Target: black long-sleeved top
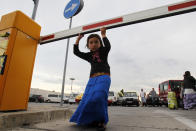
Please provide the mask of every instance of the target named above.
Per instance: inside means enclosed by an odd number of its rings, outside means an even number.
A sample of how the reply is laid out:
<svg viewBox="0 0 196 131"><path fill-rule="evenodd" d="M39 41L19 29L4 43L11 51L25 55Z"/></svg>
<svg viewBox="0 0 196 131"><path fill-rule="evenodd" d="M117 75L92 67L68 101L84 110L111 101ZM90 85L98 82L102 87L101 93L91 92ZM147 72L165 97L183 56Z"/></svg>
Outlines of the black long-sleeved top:
<svg viewBox="0 0 196 131"><path fill-rule="evenodd" d="M185 76L184 79L184 89L194 89L194 87L196 83L196 79L192 76Z"/></svg>
<svg viewBox="0 0 196 131"><path fill-rule="evenodd" d="M110 73L110 66L109 66L107 58L108 58L108 54L110 50L111 46L109 40L108 41L107 37L104 37L103 39L104 47L100 47L97 51L93 51L85 53L84 52L80 52L78 45L78 44L76 45L75 43L74 48L74 54L79 57L89 62L91 65L90 77L95 73L102 72L111 74Z"/></svg>

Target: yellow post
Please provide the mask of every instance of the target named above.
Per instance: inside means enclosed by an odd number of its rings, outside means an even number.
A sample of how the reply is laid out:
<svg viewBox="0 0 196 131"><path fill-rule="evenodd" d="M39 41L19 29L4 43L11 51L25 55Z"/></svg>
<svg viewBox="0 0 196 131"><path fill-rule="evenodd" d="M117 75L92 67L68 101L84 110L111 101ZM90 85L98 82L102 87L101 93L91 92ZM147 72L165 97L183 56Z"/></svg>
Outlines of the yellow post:
<svg viewBox="0 0 196 131"><path fill-rule="evenodd" d="M2 17L0 23L0 111L21 110L26 110L28 105L28 101L33 70L36 53L39 37L40 39L40 33L41 27L30 18L21 12L20 11L16 11L3 16Z"/></svg>

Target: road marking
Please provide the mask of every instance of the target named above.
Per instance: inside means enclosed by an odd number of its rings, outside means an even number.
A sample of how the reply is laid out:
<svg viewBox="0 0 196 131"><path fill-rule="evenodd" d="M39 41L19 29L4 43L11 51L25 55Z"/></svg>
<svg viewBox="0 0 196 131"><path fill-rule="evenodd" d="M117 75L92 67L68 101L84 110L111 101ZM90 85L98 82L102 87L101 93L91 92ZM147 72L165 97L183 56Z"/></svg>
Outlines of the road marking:
<svg viewBox="0 0 196 131"><path fill-rule="evenodd" d="M182 123L195 130L196 130L196 122L193 121L184 117L174 117L175 119Z"/></svg>
<svg viewBox="0 0 196 131"><path fill-rule="evenodd" d="M177 112L174 113L172 112L160 110L157 110L153 113L161 113L172 117L176 120L182 123L192 129L196 130L196 122L192 120L185 117L182 117L176 114Z"/></svg>

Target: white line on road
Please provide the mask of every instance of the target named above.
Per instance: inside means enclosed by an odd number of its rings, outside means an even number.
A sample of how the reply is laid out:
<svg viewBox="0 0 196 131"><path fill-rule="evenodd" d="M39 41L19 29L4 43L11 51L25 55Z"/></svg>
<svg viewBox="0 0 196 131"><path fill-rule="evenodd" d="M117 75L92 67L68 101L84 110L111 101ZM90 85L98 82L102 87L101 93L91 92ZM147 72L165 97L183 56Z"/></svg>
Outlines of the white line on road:
<svg viewBox="0 0 196 131"><path fill-rule="evenodd" d="M176 120L182 123L192 129L196 130L196 122L190 119L180 116L175 113L167 111L159 110L157 110L153 113L161 113L172 117Z"/></svg>
<svg viewBox="0 0 196 131"><path fill-rule="evenodd" d="M196 130L196 122L193 121L184 117L174 117L174 118L182 123L195 130Z"/></svg>

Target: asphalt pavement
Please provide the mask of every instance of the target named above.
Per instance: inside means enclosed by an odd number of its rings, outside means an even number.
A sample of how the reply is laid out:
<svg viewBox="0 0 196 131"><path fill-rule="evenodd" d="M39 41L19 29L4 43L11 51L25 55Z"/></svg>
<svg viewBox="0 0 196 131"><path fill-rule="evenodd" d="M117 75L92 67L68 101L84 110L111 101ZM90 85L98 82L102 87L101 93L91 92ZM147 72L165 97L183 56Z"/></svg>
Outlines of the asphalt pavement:
<svg viewBox="0 0 196 131"><path fill-rule="evenodd" d="M114 106L110 106L109 109L109 122L107 125L106 131L144 131L142 130L149 131L196 131L196 110L181 110L183 109L175 110L171 110L165 107L126 107ZM40 123L33 125L29 126L25 126L11 129L8 130L12 131L94 131L99 130L95 127L82 126L78 126L74 123L69 123L69 119L58 119L60 120L56 120L44 123ZM67 105L65 106L74 111L77 107L77 105Z"/></svg>

